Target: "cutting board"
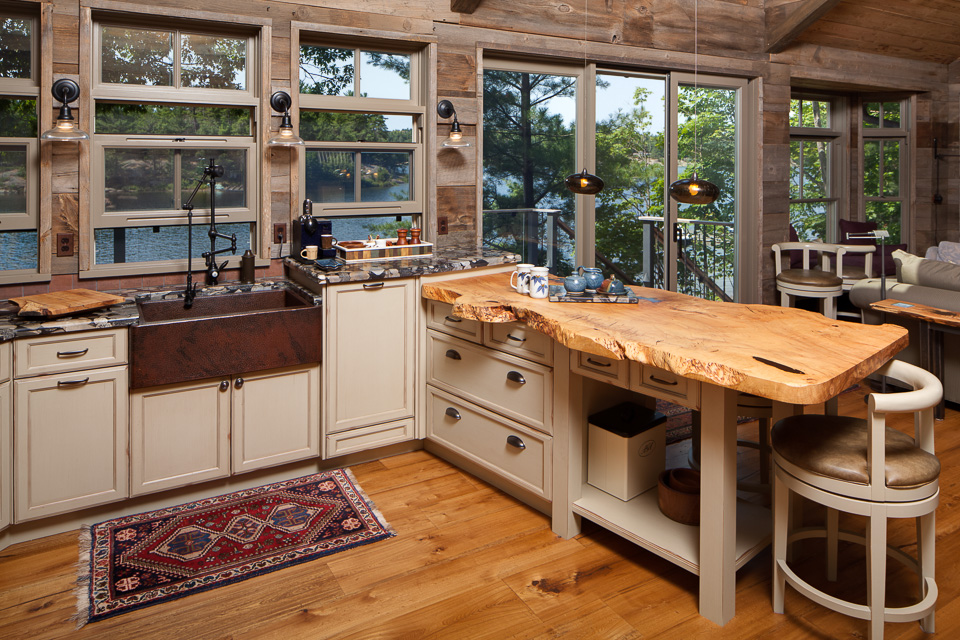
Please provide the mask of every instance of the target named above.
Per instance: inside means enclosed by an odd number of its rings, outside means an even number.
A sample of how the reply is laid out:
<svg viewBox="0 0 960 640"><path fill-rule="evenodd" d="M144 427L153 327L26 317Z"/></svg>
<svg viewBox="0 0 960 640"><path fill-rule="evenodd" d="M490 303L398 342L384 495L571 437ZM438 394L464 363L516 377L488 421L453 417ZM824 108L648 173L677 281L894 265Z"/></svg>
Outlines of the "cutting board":
<svg viewBox="0 0 960 640"><path fill-rule="evenodd" d="M121 303L125 301L124 297L106 293L84 289L69 290L11 298L10 301L20 306L19 315L35 317L55 317L108 306Z"/></svg>

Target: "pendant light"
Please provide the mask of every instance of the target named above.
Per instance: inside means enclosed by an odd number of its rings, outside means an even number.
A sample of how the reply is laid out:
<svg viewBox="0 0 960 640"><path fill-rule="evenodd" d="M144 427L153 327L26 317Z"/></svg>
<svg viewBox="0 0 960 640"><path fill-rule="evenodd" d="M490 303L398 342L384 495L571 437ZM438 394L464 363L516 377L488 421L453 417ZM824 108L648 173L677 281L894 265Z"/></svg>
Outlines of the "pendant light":
<svg viewBox="0 0 960 640"><path fill-rule="evenodd" d="M599 193L604 188L604 181L599 177L590 173L586 167L579 173L575 173L570 175L565 178L564 183L567 189L575 194L592 195ZM584 35L583 39L584 55L584 66L586 69L587 24L588 6L586 2L584 4Z"/></svg>
<svg viewBox="0 0 960 640"><path fill-rule="evenodd" d="M54 82L51 91L53 97L61 102L60 112L53 128L41 134L40 139L63 142L72 142L84 140L89 140L90 135L79 129L73 116L68 103L77 99L80 94L79 84L72 80L64 78Z"/></svg>
<svg viewBox="0 0 960 640"><path fill-rule="evenodd" d="M283 91L278 91L271 95L270 103L273 110L282 113L281 122L278 134L269 140L267 144L271 146L280 146L285 147L304 146L304 140L294 133L289 109L292 104L291 96Z"/></svg>
<svg viewBox="0 0 960 640"><path fill-rule="evenodd" d="M700 205L713 203L719 197L720 191L718 186L713 183L699 178L695 169L691 178L679 179L670 184L669 190L670 196L680 203ZM694 131L694 153L695 159L699 164L700 156L698 141L698 108L700 97L698 81L698 0L695 0L694 74L695 106Z"/></svg>

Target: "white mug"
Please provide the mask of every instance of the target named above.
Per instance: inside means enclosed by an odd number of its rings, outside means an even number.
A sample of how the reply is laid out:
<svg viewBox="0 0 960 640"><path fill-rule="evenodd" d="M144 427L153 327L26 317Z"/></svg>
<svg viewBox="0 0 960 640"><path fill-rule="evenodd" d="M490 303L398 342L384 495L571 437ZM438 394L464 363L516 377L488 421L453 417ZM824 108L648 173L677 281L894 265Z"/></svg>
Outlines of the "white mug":
<svg viewBox="0 0 960 640"><path fill-rule="evenodd" d="M529 285L529 295L533 298L547 298L549 294L549 282L548 275L549 271L547 267L535 267L530 270Z"/></svg>
<svg viewBox="0 0 960 640"><path fill-rule="evenodd" d="M510 280L510 286L519 293L524 294L529 294L529 284L530 270L534 268L534 265L524 263L522 264L518 264L515 271L511 273Z"/></svg>
<svg viewBox="0 0 960 640"><path fill-rule="evenodd" d="M318 253L318 246L314 245L305 246L301 252L301 257L310 260L316 260Z"/></svg>

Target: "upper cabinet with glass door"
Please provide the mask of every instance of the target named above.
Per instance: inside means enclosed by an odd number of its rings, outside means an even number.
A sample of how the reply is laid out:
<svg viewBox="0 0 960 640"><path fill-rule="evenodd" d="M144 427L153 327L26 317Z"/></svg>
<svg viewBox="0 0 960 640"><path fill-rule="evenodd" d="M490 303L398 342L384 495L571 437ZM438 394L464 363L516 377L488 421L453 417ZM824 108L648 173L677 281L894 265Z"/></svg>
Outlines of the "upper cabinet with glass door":
<svg viewBox="0 0 960 640"><path fill-rule="evenodd" d="M37 41L36 37L38 20L31 16L7 13L0 9L0 282L11 282L38 277L38 127L37 106L38 86Z"/></svg>

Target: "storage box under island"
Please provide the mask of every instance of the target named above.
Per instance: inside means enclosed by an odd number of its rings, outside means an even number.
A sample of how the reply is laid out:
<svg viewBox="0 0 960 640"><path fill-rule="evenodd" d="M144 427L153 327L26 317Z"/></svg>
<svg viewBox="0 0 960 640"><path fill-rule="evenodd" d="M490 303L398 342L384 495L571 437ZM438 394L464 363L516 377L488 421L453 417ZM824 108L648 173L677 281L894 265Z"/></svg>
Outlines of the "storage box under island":
<svg viewBox="0 0 960 640"><path fill-rule="evenodd" d="M340 242L336 245L337 257L348 263L367 261L377 261L426 257L433 255L433 243L423 242L415 244L396 245L397 239L378 239L369 241L348 241Z"/></svg>
<svg viewBox="0 0 960 640"><path fill-rule="evenodd" d="M665 469L665 443L666 417L663 413L629 402L625 402L589 416L588 437L588 483L622 500L626 501L658 485L658 475Z"/></svg>

